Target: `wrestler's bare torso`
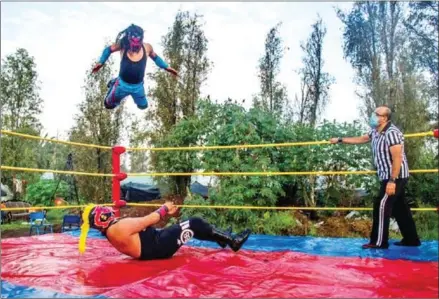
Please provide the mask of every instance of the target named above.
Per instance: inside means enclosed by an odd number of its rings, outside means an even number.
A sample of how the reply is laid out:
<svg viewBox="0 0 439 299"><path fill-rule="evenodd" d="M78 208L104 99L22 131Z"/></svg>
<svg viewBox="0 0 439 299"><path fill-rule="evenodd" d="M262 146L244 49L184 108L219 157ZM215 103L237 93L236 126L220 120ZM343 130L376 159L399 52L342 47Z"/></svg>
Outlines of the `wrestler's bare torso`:
<svg viewBox="0 0 439 299"><path fill-rule="evenodd" d="M141 254L141 243L139 233L149 227L156 224L161 220L159 213L154 212L144 217L132 217L120 219L120 220L108 228L106 234L108 240L112 246L120 252L136 259L140 258ZM163 205L166 205L168 209L168 215L175 215L177 209L172 202L167 202Z"/></svg>

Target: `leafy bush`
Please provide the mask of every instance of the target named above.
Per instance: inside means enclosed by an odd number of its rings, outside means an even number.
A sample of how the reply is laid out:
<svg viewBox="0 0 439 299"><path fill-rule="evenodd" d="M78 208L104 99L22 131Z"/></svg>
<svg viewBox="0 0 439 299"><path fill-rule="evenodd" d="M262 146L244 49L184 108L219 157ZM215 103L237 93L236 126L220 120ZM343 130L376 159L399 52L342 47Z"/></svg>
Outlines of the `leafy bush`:
<svg viewBox="0 0 439 299"><path fill-rule="evenodd" d="M52 210L48 210L46 216L47 220L52 223L58 223L62 222L64 215L68 214L70 211L67 209L50 209Z"/></svg>
<svg viewBox="0 0 439 299"><path fill-rule="evenodd" d="M326 121L314 128L306 125L286 123L268 112L257 108L246 109L230 100L220 104L205 100L200 100L197 105L197 112L195 116L180 120L156 146L162 147L173 146L205 146L247 144L266 144L292 142L325 141L332 137L355 136L363 135L366 131L359 122L347 123L339 123ZM360 145L325 145L228 149L198 151L180 151L156 152L153 157L154 170L160 172L192 172L198 170L209 172L275 172L338 171L368 170L373 169L371 148L370 144ZM186 200L184 204L211 205L266 206L286 205L291 206L340 206L347 207L370 206L378 191L379 185L376 175L355 175L302 176L289 175L229 176L219 176L215 178L215 184L210 188L208 201L198 197ZM294 218L287 213L274 217L260 210L205 208L207 209L186 209L185 215L200 216L223 228L233 224L234 230L249 227L260 233L285 233L295 225ZM411 194L423 202L436 198L433 186L437 186L437 176L415 174L411 184ZM190 176L161 178L170 185L171 192L184 193L190 181ZM431 154L420 160L426 168L431 168L434 161ZM365 196L355 195L358 187L367 192ZM322 212L326 217L333 212Z"/></svg>
<svg viewBox="0 0 439 299"><path fill-rule="evenodd" d="M418 234L421 240L438 240L438 227L439 229L438 213L435 211L431 212L414 212L414 218L416 225Z"/></svg>
<svg viewBox="0 0 439 299"><path fill-rule="evenodd" d="M56 187L58 183L57 181L49 180L41 180L36 183L32 184L27 187L26 194L26 201L30 203L31 205L36 206L54 206L54 198L59 197L65 198L68 196L69 190L68 184L62 181L61 181L55 194L54 194Z"/></svg>
<svg viewBox="0 0 439 299"><path fill-rule="evenodd" d="M281 212L276 211L272 212L265 212L262 218L259 218L257 222L256 227L255 233L267 234L272 235L287 235L291 234L292 230L296 225L295 219L290 212Z"/></svg>
<svg viewBox="0 0 439 299"><path fill-rule="evenodd" d="M433 206L437 206L437 198L439 182L439 178L437 174L430 174L416 174L411 176L408 183L407 188L407 198L412 206L424 205ZM437 168L438 164L437 150L428 149L421 151L420 157L418 157L416 165L410 165L412 169L433 169Z"/></svg>

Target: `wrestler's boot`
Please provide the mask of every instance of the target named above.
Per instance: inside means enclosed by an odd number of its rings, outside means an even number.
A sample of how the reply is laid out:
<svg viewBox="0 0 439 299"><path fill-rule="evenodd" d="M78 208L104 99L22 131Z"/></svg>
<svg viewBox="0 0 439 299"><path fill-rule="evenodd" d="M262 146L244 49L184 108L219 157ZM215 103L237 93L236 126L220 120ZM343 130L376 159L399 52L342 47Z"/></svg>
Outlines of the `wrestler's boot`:
<svg viewBox="0 0 439 299"><path fill-rule="evenodd" d="M228 244L223 241L219 240L216 241L219 246L223 248L225 248L227 245ZM229 234L229 236L232 232L232 228L231 225L225 233Z"/></svg>
<svg viewBox="0 0 439 299"><path fill-rule="evenodd" d="M215 228L213 228L212 232L212 236L214 240L218 243L220 242L229 245L229 246L233 251L237 252L247 240L250 235L251 231L250 229L245 230L242 232L234 236L230 233L224 232L219 230Z"/></svg>

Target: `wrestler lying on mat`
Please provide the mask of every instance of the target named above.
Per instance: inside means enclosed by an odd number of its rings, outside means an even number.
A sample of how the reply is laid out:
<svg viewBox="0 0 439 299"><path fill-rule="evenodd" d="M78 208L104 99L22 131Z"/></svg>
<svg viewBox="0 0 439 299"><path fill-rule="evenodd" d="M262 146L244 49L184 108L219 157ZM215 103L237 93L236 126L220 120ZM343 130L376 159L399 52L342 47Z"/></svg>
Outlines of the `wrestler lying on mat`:
<svg viewBox="0 0 439 299"><path fill-rule="evenodd" d="M157 229L151 226L156 224L167 215L174 216L178 210L172 202L167 202L154 212L144 217L137 217L117 218L112 208L103 206L90 206L86 208L83 214L83 224L81 227L81 233L79 249L82 254L85 250L85 242L89 227L99 230L118 251L136 259L147 260L170 258L180 249L182 245L189 241L192 237L196 239L217 242L220 246L224 248L228 245L233 251L237 252L247 240L250 234L250 230L248 229L236 235L219 230L199 217L192 217L182 222L170 226L163 229Z"/></svg>

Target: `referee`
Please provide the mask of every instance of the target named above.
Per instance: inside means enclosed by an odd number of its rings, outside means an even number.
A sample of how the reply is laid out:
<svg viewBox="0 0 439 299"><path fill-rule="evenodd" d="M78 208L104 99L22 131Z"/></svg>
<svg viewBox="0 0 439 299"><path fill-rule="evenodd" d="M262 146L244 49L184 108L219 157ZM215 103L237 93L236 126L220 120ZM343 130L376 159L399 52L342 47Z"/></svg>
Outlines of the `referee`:
<svg viewBox="0 0 439 299"><path fill-rule="evenodd" d="M390 246L388 242L390 217L394 216L403 238L400 242L396 242L395 245L404 246L419 246L421 245L410 209L405 198L405 191L409 176L409 170L406 156L404 152L404 138L402 132L390 121L391 117L391 110L385 106L380 106L372 113L369 123L372 129L366 135L358 137L336 138L329 139L331 143L360 144L371 142L374 162L380 182L380 189L378 197L375 199L373 207L373 225L369 243L362 246L364 249L371 248L386 249Z"/></svg>

